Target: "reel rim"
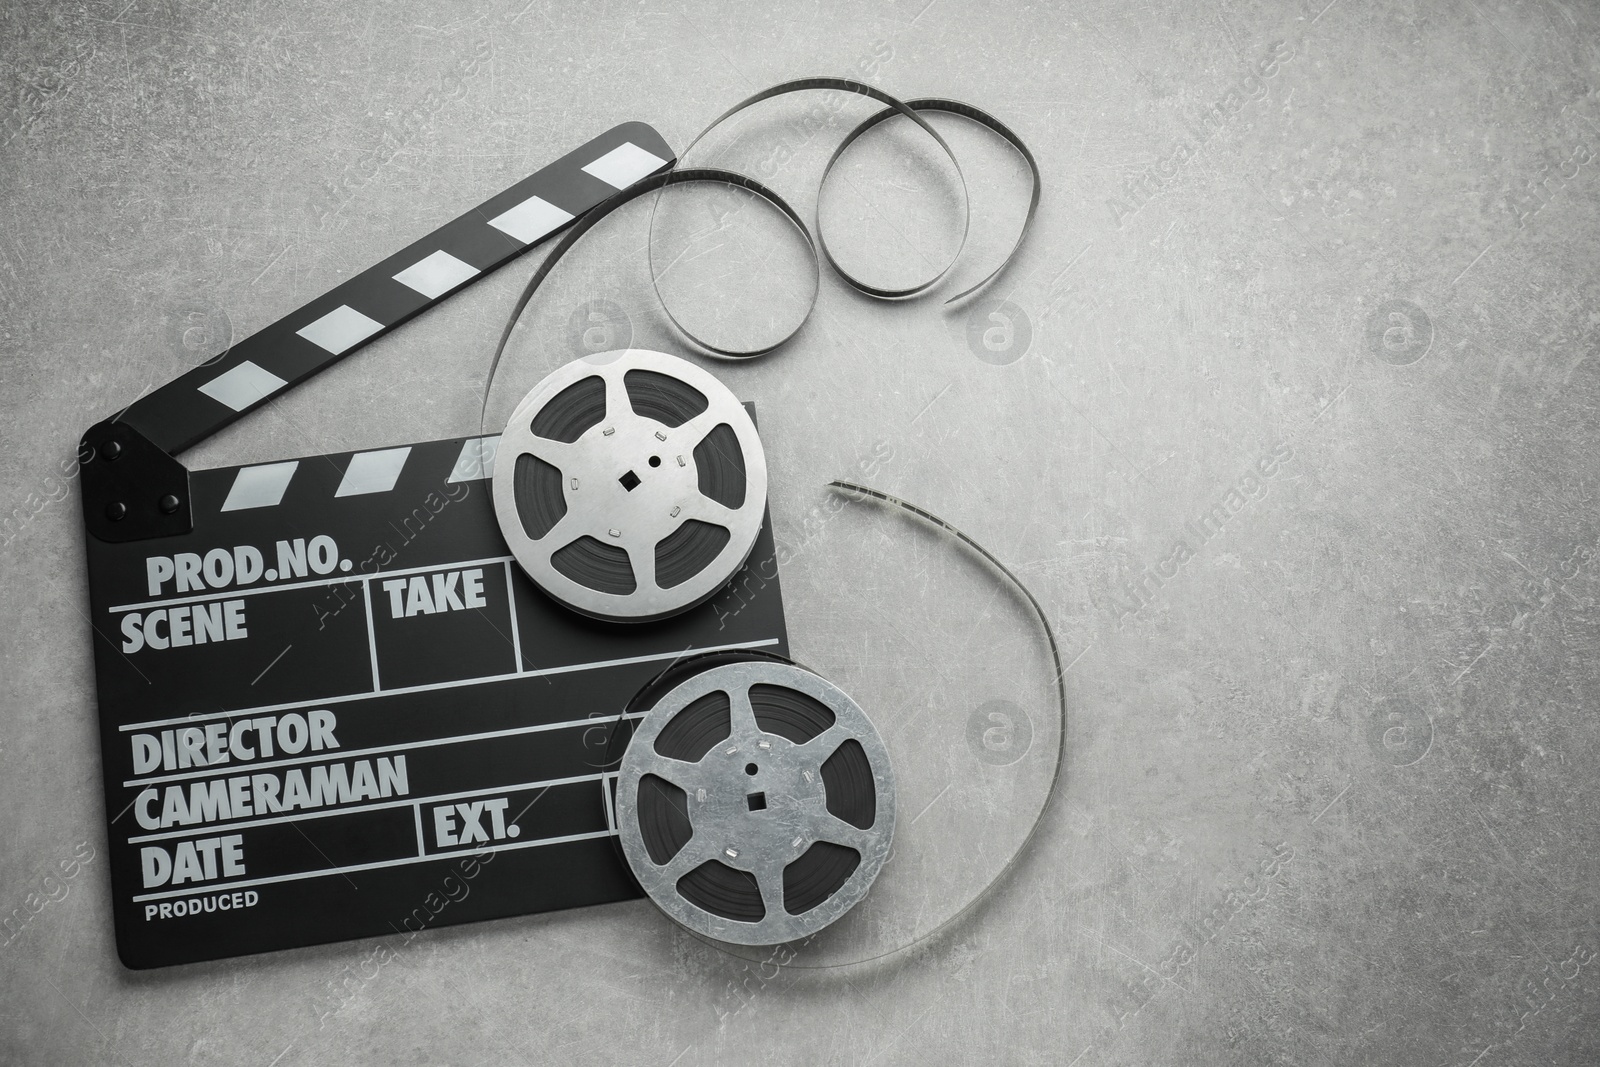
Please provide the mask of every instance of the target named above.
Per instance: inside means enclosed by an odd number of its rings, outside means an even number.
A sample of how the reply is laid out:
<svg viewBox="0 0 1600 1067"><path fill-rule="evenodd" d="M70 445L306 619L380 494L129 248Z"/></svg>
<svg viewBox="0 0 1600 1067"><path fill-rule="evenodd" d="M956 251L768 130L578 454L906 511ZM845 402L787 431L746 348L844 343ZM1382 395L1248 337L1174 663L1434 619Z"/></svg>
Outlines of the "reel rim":
<svg viewBox="0 0 1600 1067"><path fill-rule="evenodd" d="M747 946L769 946L800 940L831 926L865 898L891 852L896 820L896 783L887 747L870 719L848 694L821 676L790 662L759 659L720 664L689 677L661 697L637 724L618 768L615 798L616 825L623 855L645 894L672 919L692 932L726 943ZM712 859L755 876L766 911L757 922L742 922L699 907L677 890L678 880ZM668 776L661 771L678 776L666 780L684 790L690 807L691 837L662 865L650 858L640 825L638 798L646 775ZM860 860L846 879L821 902L795 916L783 907L783 870L822 840L855 850ZM695 701L720 690L732 701L732 733L694 763L663 756L654 747L663 729ZM865 752L874 785L874 820L864 830L828 813L820 766L851 739ZM760 684L792 689L822 702L835 716L834 723L802 745L760 729L749 700L750 690ZM805 807L821 804L828 834L796 836L797 823L787 810L772 818L729 820L724 813L744 800L752 783L783 780L810 771L816 786L800 802ZM764 760L768 766L752 778L741 765Z"/></svg>
<svg viewBox="0 0 1600 1067"><path fill-rule="evenodd" d="M752 417L731 390L711 373L683 358L649 349L628 348L587 355L555 369L532 388L515 407L500 435L492 483L493 505L498 526L518 564L543 592L580 615L618 623L651 622L686 612L719 593L748 560L765 522L768 483L765 453ZM586 536L626 550L636 589L628 593L608 592L575 580L552 565L552 556ZM515 471L522 455L533 455L559 469L565 514L538 539L527 536L516 498ZM568 387L593 376L604 380L605 416L568 444L532 432L533 418ZM674 428L633 409L624 377L635 369L663 374L695 388L708 402L705 409ZM695 520L724 528L729 536L725 545L691 577L665 588L657 583L655 551L661 540ZM695 451L720 425L728 425L739 445L744 467L744 499L738 507L726 507L699 491ZM620 495L609 484L620 476L609 467L630 473L650 471ZM675 459L649 471L642 453L650 447ZM593 485L588 501L573 501L583 485Z"/></svg>

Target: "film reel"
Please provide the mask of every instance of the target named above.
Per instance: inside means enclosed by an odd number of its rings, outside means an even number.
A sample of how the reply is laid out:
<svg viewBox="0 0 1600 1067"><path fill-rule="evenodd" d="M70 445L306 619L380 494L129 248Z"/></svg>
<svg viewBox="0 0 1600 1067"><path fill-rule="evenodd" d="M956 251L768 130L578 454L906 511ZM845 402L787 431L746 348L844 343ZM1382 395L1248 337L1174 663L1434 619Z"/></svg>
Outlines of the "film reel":
<svg viewBox="0 0 1600 1067"><path fill-rule="evenodd" d="M870 720L848 695L816 674L776 657L722 655L682 664L646 689L637 703L649 705L622 757L616 792L616 815L622 851L645 892L669 916L692 931L723 942L748 946L775 945L807 937L835 922L865 897L889 853L895 823L895 783L886 747Z"/></svg>
<svg viewBox="0 0 1600 1067"><path fill-rule="evenodd" d="M649 350L633 349L595 354L558 368L535 387L515 409L499 442L492 493L499 526L519 563L541 589L573 610L605 620L640 622L669 617L703 602L722 588L749 556L763 522L767 495L765 456L752 419L732 393L709 373L681 359Z"/></svg>

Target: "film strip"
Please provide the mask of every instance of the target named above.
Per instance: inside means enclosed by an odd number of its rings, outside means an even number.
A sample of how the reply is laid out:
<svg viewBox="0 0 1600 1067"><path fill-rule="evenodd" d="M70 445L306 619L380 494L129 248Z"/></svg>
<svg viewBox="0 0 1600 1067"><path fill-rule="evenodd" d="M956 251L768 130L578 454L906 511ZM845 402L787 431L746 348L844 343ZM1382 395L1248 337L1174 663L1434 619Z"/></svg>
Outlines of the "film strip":
<svg viewBox="0 0 1600 1067"><path fill-rule="evenodd" d="M819 182L819 192L851 145L877 126L896 117L907 119L933 140L950 161L961 188L962 240L949 260L928 278L910 286L880 287L845 271L830 251L819 213L815 235L795 209L779 194L748 175L715 168L681 168L640 181L571 228L527 282L504 328L489 367L481 418L487 420L489 397L513 330L535 293L567 252L594 225L629 201L652 191L658 194L652 209L647 249L656 299L667 318L688 344L713 357L737 360L764 356L787 344L803 329L820 296L820 267L823 260L852 288L873 299L906 300L929 293L943 281L959 260L969 232L970 214L965 177L955 152L921 113L938 112L956 116L987 128L1014 149L1026 165L1030 176L1029 203L1015 241L999 264L967 288L946 299L946 305L962 301L986 288L1016 260L1031 228L1042 194L1042 177L1035 157L1019 134L988 112L967 103L943 98L922 98L905 103L869 84L846 78L816 77L781 83L746 98L718 116L691 142L686 154L718 127L736 115L769 100L796 93L820 91L857 95L888 105L850 130L830 156ZM767 344L745 348L720 347L686 328L661 291L654 249L655 218L661 192L670 187L695 183L722 184L746 190L770 205L795 226L812 259L814 270L805 310L792 330Z"/></svg>

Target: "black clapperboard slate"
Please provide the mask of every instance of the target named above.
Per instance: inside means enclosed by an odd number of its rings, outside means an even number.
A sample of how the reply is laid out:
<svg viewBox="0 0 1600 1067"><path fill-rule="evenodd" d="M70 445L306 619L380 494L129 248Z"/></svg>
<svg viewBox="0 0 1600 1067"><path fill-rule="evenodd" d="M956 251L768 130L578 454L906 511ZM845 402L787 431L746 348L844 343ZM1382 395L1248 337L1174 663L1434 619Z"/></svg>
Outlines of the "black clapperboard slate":
<svg viewBox="0 0 1600 1067"><path fill-rule="evenodd" d="M471 437L189 473L173 455L538 243L634 181L674 165L673 153L650 126L632 122L616 128L88 431L80 457L116 940L122 963L140 969L639 897L615 842L612 731L629 698L677 657L727 647L788 653L771 531L764 527L745 570L721 596L669 621L625 626L584 619L543 596L518 568L496 526L490 485L497 437Z"/></svg>

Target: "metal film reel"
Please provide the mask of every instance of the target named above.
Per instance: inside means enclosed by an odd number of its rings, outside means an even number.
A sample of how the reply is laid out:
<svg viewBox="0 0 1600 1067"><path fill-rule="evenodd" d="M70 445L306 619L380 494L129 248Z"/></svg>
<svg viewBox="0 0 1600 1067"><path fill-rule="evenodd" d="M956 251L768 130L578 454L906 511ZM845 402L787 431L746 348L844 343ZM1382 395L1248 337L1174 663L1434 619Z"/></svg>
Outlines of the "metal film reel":
<svg viewBox="0 0 1600 1067"><path fill-rule="evenodd" d="M769 657L714 664L678 683L647 711L623 754L617 785L616 816L623 854L647 894L668 915L691 930L734 945L774 945L810 936L840 918L865 896L888 855L895 823L895 783L886 747L866 715L843 690L799 666Z"/></svg>
<svg viewBox="0 0 1600 1067"><path fill-rule="evenodd" d="M642 622L671 616L699 604L718 592L746 561L763 523L767 496L766 459L752 419L732 393L709 373L679 358L639 348L595 354L572 362L550 374L523 399L509 420L498 446L492 486L498 524L518 562L542 590L577 611L601 619Z"/></svg>

